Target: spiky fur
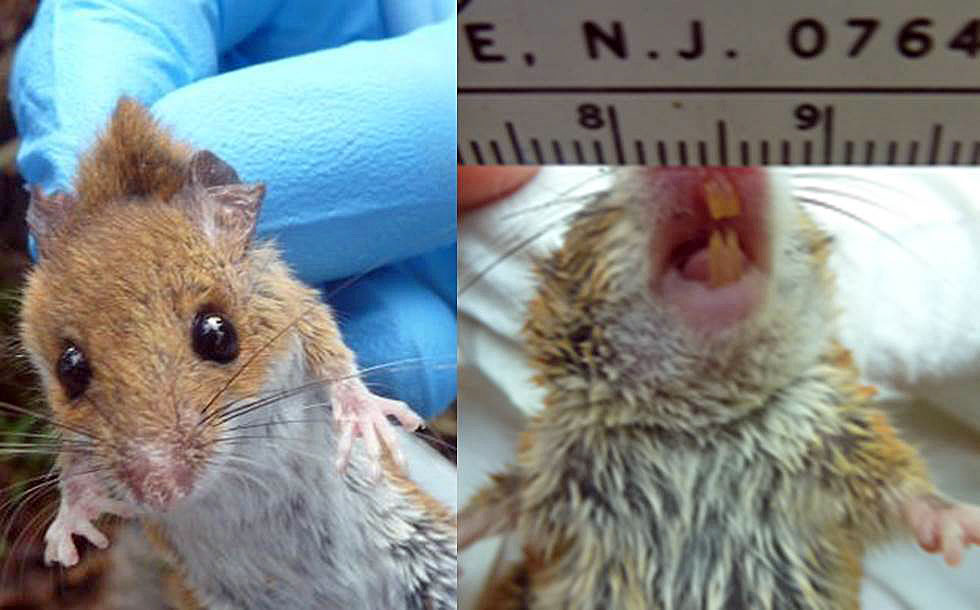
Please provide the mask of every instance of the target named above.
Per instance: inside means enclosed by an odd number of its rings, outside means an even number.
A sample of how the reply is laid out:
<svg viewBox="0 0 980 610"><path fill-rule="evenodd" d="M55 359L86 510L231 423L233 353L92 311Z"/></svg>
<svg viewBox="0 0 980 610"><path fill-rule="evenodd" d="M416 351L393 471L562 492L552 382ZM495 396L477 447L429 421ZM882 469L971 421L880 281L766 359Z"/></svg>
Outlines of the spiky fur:
<svg viewBox="0 0 980 610"><path fill-rule="evenodd" d="M832 278L826 266L830 242L785 194L786 186L774 183L770 227L774 252L768 298L754 317L716 336L695 334L650 293L649 239L663 211L630 171L623 171L611 195L598 200L574 220L560 249L538 265L539 287L523 332L537 381L547 390L544 410L532 419L521 440L516 463L502 478L509 486L484 491L459 517L465 532L470 520L488 534L506 528L508 520L524 545L524 560L508 577L488 585L482 608L546 609L753 610L856 610L864 548L902 533L901 501L933 490L918 454L896 437L883 414L868 404L874 390L861 385L847 350L837 343Z"/></svg>

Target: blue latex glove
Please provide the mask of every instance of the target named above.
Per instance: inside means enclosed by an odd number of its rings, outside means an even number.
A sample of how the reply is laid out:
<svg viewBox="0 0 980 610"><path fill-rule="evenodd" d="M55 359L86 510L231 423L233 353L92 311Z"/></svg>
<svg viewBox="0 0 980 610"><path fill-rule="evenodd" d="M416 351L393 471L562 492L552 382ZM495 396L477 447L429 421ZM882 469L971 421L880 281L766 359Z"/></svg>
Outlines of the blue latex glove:
<svg viewBox="0 0 980 610"><path fill-rule="evenodd" d="M342 329L362 368L415 357L427 361L415 369L367 376L380 392L401 398L427 417L447 407L455 395L455 327L455 215L455 11L449 1L197 0L63 0L42 2L34 22L17 49L11 82L11 101L22 139L18 160L24 179L46 190L70 190L78 154L90 146L121 94L134 96L150 106L161 122L196 148L208 148L233 165L245 181L264 181L268 187L258 233L278 239L290 264L306 282L318 284L355 274L370 273L329 298L340 309Z"/></svg>

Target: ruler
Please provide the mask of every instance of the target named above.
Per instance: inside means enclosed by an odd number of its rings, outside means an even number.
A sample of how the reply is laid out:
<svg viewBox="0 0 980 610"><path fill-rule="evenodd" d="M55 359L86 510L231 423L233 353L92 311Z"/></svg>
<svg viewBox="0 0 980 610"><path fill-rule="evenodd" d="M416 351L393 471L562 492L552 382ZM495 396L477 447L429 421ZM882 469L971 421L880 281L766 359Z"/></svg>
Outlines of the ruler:
<svg viewBox="0 0 980 610"><path fill-rule="evenodd" d="M562 0L458 0L458 163L467 164L824 165L834 164L923 165L975 165L980 163L980 5L966 2L850 1L735 0L711 2L684 0Z"/></svg>

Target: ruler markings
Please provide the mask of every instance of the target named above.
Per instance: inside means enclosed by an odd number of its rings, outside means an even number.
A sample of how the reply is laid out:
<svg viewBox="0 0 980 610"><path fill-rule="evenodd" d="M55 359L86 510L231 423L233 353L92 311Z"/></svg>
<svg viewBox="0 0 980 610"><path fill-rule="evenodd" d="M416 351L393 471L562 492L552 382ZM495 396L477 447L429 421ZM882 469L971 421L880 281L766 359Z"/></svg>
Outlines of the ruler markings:
<svg viewBox="0 0 980 610"><path fill-rule="evenodd" d="M688 158L687 143L683 140L679 140L678 143L679 165L683 166L688 166Z"/></svg>
<svg viewBox="0 0 980 610"><path fill-rule="evenodd" d="M918 165L918 150L919 142L916 140L914 140L909 143L909 151L907 163L910 165Z"/></svg>
<svg viewBox="0 0 980 610"><path fill-rule="evenodd" d="M668 156L666 144L663 140L658 140L657 143L658 159L660 164L665 166L668 165Z"/></svg>
<svg viewBox="0 0 980 610"><path fill-rule="evenodd" d="M636 139L635 144L637 163L640 165L646 165L646 156L644 146L642 141Z"/></svg>
<svg viewBox="0 0 980 610"><path fill-rule="evenodd" d="M938 159L939 148L942 135L942 124L934 124L932 130L930 143L929 164L936 164Z"/></svg>
<svg viewBox="0 0 980 610"><path fill-rule="evenodd" d="M523 154L519 145L515 127L512 122L508 121L505 125L515 156L515 158L518 164L524 164L525 162Z"/></svg>
<svg viewBox="0 0 980 610"><path fill-rule="evenodd" d="M789 140L781 140L781 150L782 164L787 165L791 165L791 146Z"/></svg>
<svg viewBox="0 0 980 610"><path fill-rule="evenodd" d="M833 106L828 106L825 111L825 114L823 122L824 128L824 158L823 163L828 165L831 164L833 157L833 138L834 116L834 110Z"/></svg>
<svg viewBox="0 0 980 610"><path fill-rule="evenodd" d="M875 141L866 141L865 146L865 164L874 164L875 147Z"/></svg>
<svg viewBox="0 0 980 610"><path fill-rule="evenodd" d="M973 144L971 156L971 164L975 165L980 164L980 141L974 141Z"/></svg>
<svg viewBox="0 0 980 610"><path fill-rule="evenodd" d="M697 144L699 163L702 165L707 165L709 164L707 152L707 145L705 141L699 140Z"/></svg>
<svg viewBox="0 0 980 610"><path fill-rule="evenodd" d="M538 164L544 164L545 162L541 147L539 141L535 138L531 138L530 142L535 155L536 160Z"/></svg>
<svg viewBox="0 0 980 610"><path fill-rule="evenodd" d="M582 148L580 141L576 139L577 140L573 140L574 149L576 154L576 159L579 164L585 164L585 160Z"/></svg>
<svg viewBox="0 0 980 610"><path fill-rule="evenodd" d="M746 166L750 165L749 143L742 139L739 143L740 159L740 163L742 166Z"/></svg>
<svg viewBox="0 0 980 610"><path fill-rule="evenodd" d="M853 162L854 142L851 140L845 140L844 165L851 165Z"/></svg>
<svg viewBox="0 0 980 610"><path fill-rule="evenodd" d="M466 163L462 154L462 152L457 146L457 164L460 165L465 165Z"/></svg>
<svg viewBox="0 0 980 610"><path fill-rule="evenodd" d="M564 159L562 150L560 144L559 140L552 140L552 145L556 162L559 164L564 164Z"/></svg>
<svg viewBox="0 0 980 610"><path fill-rule="evenodd" d="M887 156L886 164L891 165L895 165L896 163L898 144L896 141L892 140L888 143Z"/></svg>
<svg viewBox="0 0 980 610"><path fill-rule="evenodd" d="M721 166L728 166L727 134L727 123L723 120L719 120L716 125L717 127L717 138L719 158Z"/></svg>
<svg viewBox="0 0 980 610"><path fill-rule="evenodd" d="M474 141L470 141L471 148L478 164L482 165L485 163L483 155L478 143L479 142Z"/></svg>
<svg viewBox="0 0 980 610"><path fill-rule="evenodd" d="M601 164L605 164L605 160L603 151L600 140L594 140L594 147L596 158L597 163Z"/></svg>
<svg viewBox="0 0 980 610"><path fill-rule="evenodd" d="M497 164L502 164L504 163L502 155L498 144L495 139L490 141L490 146Z"/></svg>
<svg viewBox="0 0 980 610"><path fill-rule="evenodd" d="M950 159L949 163L953 165L958 165L961 145L960 141L957 140L952 142L950 154Z"/></svg>
<svg viewBox="0 0 980 610"><path fill-rule="evenodd" d="M768 165L770 161L769 160L769 140L762 140L760 143L760 157L762 165Z"/></svg>
<svg viewBox="0 0 980 610"><path fill-rule="evenodd" d="M619 128L618 117L615 106L611 105L607 107L611 132L612 132L617 161L620 165L625 164L625 157Z"/></svg>
<svg viewBox="0 0 980 610"><path fill-rule="evenodd" d="M805 165L812 165L812 148L813 148L811 140L805 140L803 143L804 152L803 153L804 158L802 163Z"/></svg>

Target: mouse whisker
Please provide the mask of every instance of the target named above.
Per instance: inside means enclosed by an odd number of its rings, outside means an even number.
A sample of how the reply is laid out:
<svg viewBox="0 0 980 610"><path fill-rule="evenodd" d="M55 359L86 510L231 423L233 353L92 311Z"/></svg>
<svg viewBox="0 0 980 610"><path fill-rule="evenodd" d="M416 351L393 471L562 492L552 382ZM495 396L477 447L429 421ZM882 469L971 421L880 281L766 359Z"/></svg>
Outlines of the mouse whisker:
<svg viewBox="0 0 980 610"><path fill-rule="evenodd" d="M616 168L600 168L598 172L555 194L554 197L543 203L524 207L501 215L500 219L506 221L521 217L526 214L573 202L584 204L591 200L598 193L593 192L576 195L572 194L585 186L597 180L606 178L615 172ZM598 192L607 192L608 188Z"/></svg>
<svg viewBox="0 0 980 610"><path fill-rule="evenodd" d="M603 199L613 193L610 188L573 197L559 196L558 200L553 200L546 204L533 207L540 209L548 209L557 202L565 203L575 202L576 204L553 220L543 223L538 231L506 248L504 252L492 262L472 274L467 279L463 280L457 293L457 297L461 296L502 263L556 228L578 214L587 214L596 215L610 212L614 208L604 208L600 207L586 208L581 207L586 203ZM573 192L600 176L593 176L587 180L570 188L567 192ZM516 211L508 216L514 216L533 211L529 208Z"/></svg>
<svg viewBox="0 0 980 610"><path fill-rule="evenodd" d="M902 213L891 206L878 202L873 199L830 187L802 185L804 186L793 186L793 193L795 197L799 198L801 192L805 195L811 194L816 196L825 195L831 195L850 200L871 207L888 212L899 218L908 218L908 215Z"/></svg>
<svg viewBox="0 0 980 610"><path fill-rule="evenodd" d="M306 443L308 439L295 437L267 435L233 435L235 436L222 437L212 442L215 444L235 444L240 441L259 440L290 441L297 443ZM325 453L321 454L305 451L299 448L287 444L285 445L277 445L278 447L303 456L308 458L316 462L326 459L327 455Z"/></svg>
<svg viewBox="0 0 980 610"><path fill-rule="evenodd" d="M201 411L202 415L206 414L210 408L248 367L253 361L281 337L298 322L310 313L314 308L319 306L319 302L304 309L300 314L295 317L278 332L261 346L241 365L204 406Z"/></svg>
<svg viewBox="0 0 980 610"><path fill-rule="evenodd" d="M18 508L5 520L9 522L14 519L17 510L29 503L31 498L36 495L42 495L46 492L55 490L58 483L57 479L41 481L21 490L15 488L24 486L37 479L36 477L31 480L24 481L10 485L4 490L9 497L0 505L0 514L7 514L10 509L16 505ZM3 539L6 540L6 531Z"/></svg>
<svg viewBox="0 0 980 610"><path fill-rule="evenodd" d="M492 262L475 272L468 278L462 281L462 285L457 292L457 298L463 296L465 292L478 283L494 269L505 261L553 230L573 217L578 210L573 210L551 222L545 223L543 227L509 247L498 257Z"/></svg>
<svg viewBox="0 0 980 610"><path fill-rule="evenodd" d="M292 319L278 332L255 351L219 389L205 405L201 412L205 414L234 382L251 364L255 359L283 336L301 320L305 318L313 309L323 305L318 301L306 308L298 315ZM330 298L344 290L374 271L388 264L392 263L395 259L380 261L375 265L371 265L363 271L348 278L323 296L323 302L329 302ZM448 238L455 238L455 226L447 237Z"/></svg>
<svg viewBox="0 0 980 610"><path fill-rule="evenodd" d="M797 196L796 199L802 203L832 211L852 220L866 227L910 254L915 254L910 251L896 238L854 213L828 202L809 197Z"/></svg>
<svg viewBox="0 0 980 610"><path fill-rule="evenodd" d="M254 484L270 497L274 497L275 495L269 485L259 477L255 475L245 468L236 468L229 462L240 462L248 468L258 469L260 472L268 468L257 461L245 459L244 457L235 455L225 456L225 461L222 463L218 463L211 460L206 461L211 467L215 468L217 472L224 472L229 474L230 476L237 477L244 481L248 481Z"/></svg>
<svg viewBox="0 0 980 610"><path fill-rule="evenodd" d="M103 442L108 442L92 432L76 426L70 426L57 421L53 418L19 406L6 402L0 401L0 410L8 410L18 414L30 416L53 426L67 430L91 439Z"/></svg>
<svg viewBox="0 0 980 610"><path fill-rule="evenodd" d="M19 495L16 500L18 505L7 518L7 524L4 529L2 540L7 541L10 537L11 530L17 522L19 516L30 504L35 504L47 493L56 489L57 480L42 483L34 486ZM52 516L57 507L57 500L42 505L28 525L39 518ZM8 551L8 556L4 563L2 571L6 575L9 565L9 561L15 554L16 549L28 527L23 527Z"/></svg>
<svg viewBox="0 0 980 610"><path fill-rule="evenodd" d="M233 407L234 402L214 411L201 419L198 425L202 425L216 418L219 423L225 423L231 420L248 414L258 409L297 395L312 389L329 386L330 384L349 379L356 378L375 371L384 370L411 370L428 361L439 360L432 358L414 357L368 367L358 372L338 377L317 379L292 388L276 391L264 396L260 396L255 400ZM445 365L455 367L455 362Z"/></svg>
<svg viewBox="0 0 980 610"><path fill-rule="evenodd" d="M308 418L304 419L269 420L265 422L259 423L239 425L224 429L223 432L231 432L246 429L269 427L285 424L300 423L333 423L332 418ZM325 405L330 403L320 403Z"/></svg>
<svg viewBox="0 0 980 610"><path fill-rule="evenodd" d="M106 423L117 432L120 432L120 428L114 418L109 416L95 401L91 400L87 394L83 394L82 398L86 400Z"/></svg>
<svg viewBox="0 0 980 610"><path fill-rule="evenodd" d="M26 544L33 540L39 540L43 539L43 534L46 524L53 520L56 509L55 505L51 504L46 510L39 510L29 521L12 543L11 550L15 549L22 544ZM24 572L27 567L27 562L21 562L18 579L23 581L24 577Z"/></svg>

